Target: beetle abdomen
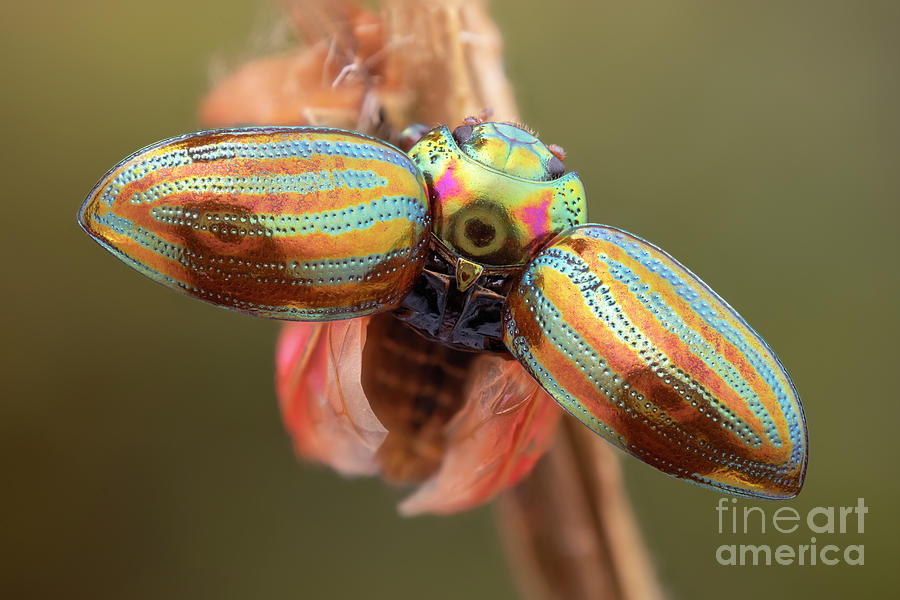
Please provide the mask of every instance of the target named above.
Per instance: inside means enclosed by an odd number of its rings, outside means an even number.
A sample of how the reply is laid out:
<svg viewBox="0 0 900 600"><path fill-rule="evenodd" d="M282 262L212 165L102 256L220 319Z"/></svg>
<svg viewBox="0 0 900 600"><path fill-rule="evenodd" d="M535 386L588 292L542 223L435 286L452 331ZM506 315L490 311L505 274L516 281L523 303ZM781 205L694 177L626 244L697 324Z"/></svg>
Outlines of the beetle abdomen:
<svg viewBox="0 0 900 600"><path fill-rule="evenodd" d="M765 343L718 295L670 256L643 240L609 227L591 225L566 231L529 263L519 284L509 294L504 314L505 344L557 401L600 435L646 462L674 476L741 495L780 498L796 496L802 484L807 460L807 433L799 399L785 370Z"/></svg>
<svg viewBox="0 0 900 600"><path fill-rule="evenodd" d="M406 155L381 141L347 131L310 128L249 128L190 134L152 145L117 164L94 188L82 208L79 221L88 233L120 258L158 282L214 304L267 317L303 320L329 320L354 317L394 308L410 288L425 259L430 216L423 178Z"/></svg>

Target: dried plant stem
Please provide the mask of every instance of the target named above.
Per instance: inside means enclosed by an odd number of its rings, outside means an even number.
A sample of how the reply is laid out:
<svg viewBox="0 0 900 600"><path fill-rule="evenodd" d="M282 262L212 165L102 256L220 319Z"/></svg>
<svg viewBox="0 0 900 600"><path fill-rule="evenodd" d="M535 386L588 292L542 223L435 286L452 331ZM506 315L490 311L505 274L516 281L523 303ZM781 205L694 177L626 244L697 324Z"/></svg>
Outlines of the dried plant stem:
<svg viewBox="0 0 900 600"><path fill-rule="evenodd" d="M537 466L531 476L516 487L504 493L495 503L495 513L510 563L523 596L534 600L565 599L654 600L662 596L625 492L616 451L582 425L567 417L564 421L556 444Z"/></svg>
<svg viewBox="0 0 900 600"><path fill-rule="evenodd" d="M421 122L429 125L460 122L466 116L480 113L485 107L493 110L494 117L503 120L516 120L518 114L511 87L504 73L502 57L502 37L487 12L482 0L384 0L382 12L388 34L386 43L389 50L386 68L386 90L403 88L407 94L397 96L392 103L390 94L383 95L384 108L391 120L402 123ZM397 102L401 97L406 102Z"/></svg>
<svg viewBox="0 0 900 600"><path fill-rule="evenodd" d="M655 600L662 595L624 489L616 451L581 424L566 417L555 445L526 480L495 501L495 512L511 566L523 595L536 600L565 599ZM489 107L498 119L519 119L513 91L503 71L502 38L480 0L446 2L389 0L385 4L394 26L388 30L427 32L417 39L418 51L394 57L400 61L425 59L426 65L405 64L398 69L407 79L424 76L450 84L442 91L424 81L411 87L418 90L429 112L421 118L453 123L463 116ZM435 68L445 70L435 77Z"/></svg>

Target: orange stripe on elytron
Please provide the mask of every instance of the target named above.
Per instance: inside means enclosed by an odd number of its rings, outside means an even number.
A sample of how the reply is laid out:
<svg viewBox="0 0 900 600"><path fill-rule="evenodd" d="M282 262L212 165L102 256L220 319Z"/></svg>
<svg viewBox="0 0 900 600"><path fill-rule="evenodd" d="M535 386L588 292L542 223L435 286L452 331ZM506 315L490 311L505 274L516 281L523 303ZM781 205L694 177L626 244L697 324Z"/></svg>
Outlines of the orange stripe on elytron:
<svg viewBox="0 0 900 600"><path fill-rule="evenodd" d="M155 144L120 163L95 187L81 211L82 224L93 237L131 265L157 281L214 303L266 316L310 320L355 317L394 307L410 288L425 259L430 215L423 177L405 154L382 142L351 132L305 128L281 129L252 129L197 133Z"/></svg>
<svg viewBox="0 0 900 600"><path fill-rule="evenodd" d="M656 292L662 296L665 305L679 316L690 329L702 336L703 340L711 346L719 356L733 366L742 380L756 396L762 397L771 392L769 386L747 360L746 355L702 319L688 302L672 291L667 281L657 272L652 271L629 256L622 248L610 243L602 243L602 251L612 259L626 265ZM739 410L743 419L760 424L759 418L754 415L737 390L723 380L723 384L727 386L729 395L737 395L740 403L732 408ZM778 429L779 438L783 440L787 435L786 424ZM731 314L723 315L734 326L738 326L738 322ZM712 296L701 292L703 299L709 302L715 301ZM673 261L660 257L670 268L674 267ZM777 420L771 411L767 411L770 419ZM632 301L639 304L638 300L632 297ZM594 257L585 257L589 260Z"/></svg>
<svg viewBox="0 0 900 600"><path fill-rule="evenodd" d="M548 324L546 306L535 305L545 319L541 327L547 328L542 339L533 344L524 341L535 339L527 331L538 323L528 321L529 314L523 305L517 305L522 310L506 321L510 349L539 381L546 390L569 411L601 435L627 451L666 472L684 478L692 478L698 473L711 474L723 468L701 443L692 444L684 439L685 435L674 430L675 425L669 428L672 434L660 430L658 421L666 419L660 412L655 423L635 409L635 401L622 386L624 376L606 368L607 348L602 354L588 344L577 344L573 347L549 341L554 335L552 327ZM514 305L520 299L513 298Z"/></svg>
<svg viewBox="0 0 900 600"><path fill-rule="evenodd" d="M617 348L608 344L603 347L602 355L591 345L572 341L579 336L572 330L566 331L564 336L553 330L547 306L534 302L535 293L531 293L532 305L543 316L544 342L529 345L539 367L548 370L557 381L565 382L564 393L578 399L578 402L561 402L575 415L587 422L583 411L587 411L600 421L603 429L593 428L616 443L616 435L609 435L604 426L609 426L622 437L618 445L660 469L678 476L695 479L699 475L712 476L730 466L735 474L752 481L771 482L777 475L777 467L758 460L760 456L745 446L727 442L730 436L723 436L722 431L703 422L666 421L667 416L661 409L655 414L640 405L646 399L630 395L641 391L639 387L629 385L635 373L627 369L622 374L611 370L603 377L604 365L619 362L616 358ZM555 290L553 295L564 298L580 293L544 278L539 288ZM555 398L560 399L559 391L547 386L547 378L535 373L536 377ZM526 355L511 348L524 364L534 372L534 367ZM598 389L610 390L600 395L603 401L596 401ZM607 402L606 398L614 398L613 402ZM581 360L581 369L575 364Z"/></svg>
<svg viewBox="0 0 900 600"><path fill-rule="evenodd" d="M790 422L780 448L767 442L755 448L748 445L702 413L673 390L674 380L666 368L680 368L698 384L697 394L708 384L707 392L720 393L724 372L734 369L727 381L736 382L736 366L716 362L715 349L729 346L724 337L732 337L744 352L756 353L757 345L736 337L759 339L716 295L674 260L663 266L653 262L654 247L625 234L599 225L573 229L535 257L506 302L504 340L509 348L554 398L602 435L618 440L637 456L671 474L739 494L769 497L793 497L800 488L805 470L806 442L801 409L791 386L782 389L790 395L780 401L771 386L788 377L768 349L746 359L754 369L765 368L770 385L760 397L760 408L766 408L775 424ZM709 364L689 350L705 340L688 324L697 322L682 318L665 302L667 287L693 305L698 316L724 339L706 349ZM716 400L747 416L745 403L732 392ZM668 362L652 354L662 347L673 365L662 369L652 362ZM660 268L661 282L653 279L635 267ZM629 401L607 402L605 397L624 392ZM610 244L627 249L613 260ZM750 416L747 423L762 433L759 420ZM609 413L615 406L632 420ZM610 425L624 435L624 440L609 431ZM660 379L659 374L671 377L669 386Z"/></svg>
<svg viewBox="0 0 900 600"><path fill-rule="evenodd" d="M691 347L677 334L665 328L643 303L631 292L627 284L617 280L610 271L609 265L592 254L583 258L593 274L610 287L609 295L615 298L618 306L627 320L637 328L632 337L652 341L652 350L647 350L648 355L658 353L666 357L670 364L679 366L667 368L667 376L679 385L683 401L679 409L682 415L693 412L698 416L715 415L744 442L757 447L771 443L763 433L764 427L760 419L752 411L747 401L724 377L723 369L713 369L697 352L701 349ZM745 381L739 381L746 389L745 393L753 393ZM718 360L715 355L706 360ZM734 416L740 419L733 423Z"/></svg>
<svg viewBox="0 0 900 600"><path fill-rule="evenodd" d="M301 196L299 203L309 202L313 205L323 203L335 210L354 205L362 199L383 195L395 195L410 188L404 181L409 179L410 173L395 165L379 165L376 171L370 161L332 161L296 159L266 162L246 160L240 160L241 166L210 162L177 166L148 173L140 178L123 184L117 192L118 196L130 203L154 203L162 195L197 192L226 193L233 198L242 198L261 211L278 211L287 195Z"/></svg>
<svg viewBox="0 0 900 600"><path fill-rule="evenodd" d="M745 425L724 421L745 439L755 438L758 442L772 435L771 430L774 424L770 407L766 407L762 400L751 393L748 386L727 363L723 364L713 349L704 360L685 345L679 336L670 337L671 345L662 340L656 340L674 362L681 365L699 383L720 382L719 389L724 389L726 394L718 396L716 404L727 407L729 414L743 413ZM635 277L629 266L606 259L618 272L616 278L610 270L598 270L596 276L610 278L611 294L626 313L630 313L640 332L651 333L651 329L660 323L661 315L651 315L638 299L640 293L642 302L648 300L647 293L640 289L645 283ZM781 441L776 436L766 446L758 448L757 452L776 456L780 454ZM737 394L721 377L724 371L730 373L730 380L743 387L743 395ZM754 403L760 418L756 418L746 410ZM695 409L708 415L702 404ZM715 368L708 366L706 361L718 362ZM671 325L673 315L664 318ZM692 407L696 399L691 398ZM659 310L664 307L660 305L655 310ZM649 339L658 339L651 335ZM717 391L710 388L711 393ZM601 252L600 257L606 256ZM679 357L679 350L683 351Z"/></svg>
<svg viewBox="0 0 900 600"><path fill-rule="evenodd" d="M364 285L370 295L395 298L411 285L413 275L399 281L397 277L409 270L408 265L420 262L424 257L427 246L423 240L416 245L358 257L349 250L343 254L326 254L326 258L320 259L316 256L322 248L310 243L305 251L301 240L293 240L291 244L277 243L277 257L289 259L272 261L272 240L257 240L253 244L268 243L271 247L252 252L245 244L238 251L229 255L216 254L201 244L180 245L171 243L147 230L135 239L129 237L111 241L113 245L136 262L166 278L166 283L194 292L204 298L230 298L248 306L255 305L261 310L271 310L281 316L284 310L276 307L281 304L298 308L315 309L315 302L326 301L331 307L355 307L361 302L375 300L359 293L359 287ZM302 256L303 260L290 260L291 256ZM322 314L333 314L332 310Z"/></svg>
<svg viewBox="0 0 900 600"><path fill-rule="evenodd" d="M141 254L141 262L155 265L162 272L166 272L171 277L179 276L186 268L210 278L221 272L228 275L239 274L255 277L262 276L295 279L322 279L339 278L350 282L384 275L389 263L395 263L391 268L414 259L424 251L425 245L422 241L417 245L359 256L353 253L353 247L342 248L337 246L319 256L322 248L315 245L315 241L294 240L291 244L278 244L280 252L276 259L272 259L271 248L252 248L245 244L238 253L218 254L197 246L185 246L167 242L165 238L147 232L137 238L122 238L114 242L117 247L137 258Z"/></svg>
<svg viewBox="0 0 900 600"><path fill-rule="evenodd" d="M187 220L187 224L181 226L177 217L168 222L142 216L131 220L137 225L146 228L165 241L180 246L190 245L194 247L201 245L209 256L232 256L258 260L266 258L280 262L290 262L294 260L347 259L408 249L416 243L416 231L408 219L396 219L337 234L316 232L304 233L266 224L263 228L254 223L236 223L232 220L211 222L201 214L201 218ZM247 234L250 228L257 228L265 233ZM428 222L424 218L419 221L422 227ZM204 230L193 227L202 222Z"/></svg>
<svg viewBox="0 0 900 600"><path fill-rule="evenodd" d="M690 308L718 333L719 343L727 347L730 341L740 352L753 371L766 381L766 388L760 395L760 403L767 408L781 433L780 438L786 449L791 452L791 464L805 466L806 433L802 410L795 392L786 373L774 354L740 316L699 279L664 252L636 237L612 228L598 226L583 229L584 235L596 244L612 244L625 250L631 260L652 266L652 270L657 271L665 282L661 289L669 289L691 304ZM780 427L777 422L783 419L784 427Z"/></svg>
<svg viewBox="0 0 900 600"><path fill-rule="evenodd" d="M543 279L532 292L536 298L544 296L564 318L571 328L568 336L582 338L576 345L583 343L595 350L602 349L602 356L614 373L622 379L618 383L612 378L603 385L616 395L614 401L607 395L606 400L626 410L629 416L637 415L675 442L701 448L701 440L706 439L714 446L744 446L748 443L723 427L724 420L713 421L711 410L703 395L709 398L707 390L690 391L685 384L680 385L681 391L676 391L674 386L680 383L665 359L659 362L656 373L648 363L651 358L666 355L638 330L624 332L630 339L626 341L620 328L629 326L614 318L620 305L606 306L598 294L597 310L608 317L610 321L598 320L594 312L586 306L582 292L569 277L549 267L543 267L536 270L535 276ZM646 449L647 444L655 444L652 432L640 431L630 419L620 420L625 428L614 427L632 442L635 435L650 435L640 446ZM690 423L703 428L702 436L696 440L696 430L692 433L681 427L680 423ZM583 378L592 375L602 381L604 377L587 365L580 371ZM572 378L565 377L567 388L577 375L572 372ZM636 341L644 356L634 347ZM575 396L586 399L592 395ZM692 406L691 401L696 401L698 406ZM640 343L642 339L651 343Z"/></svg>

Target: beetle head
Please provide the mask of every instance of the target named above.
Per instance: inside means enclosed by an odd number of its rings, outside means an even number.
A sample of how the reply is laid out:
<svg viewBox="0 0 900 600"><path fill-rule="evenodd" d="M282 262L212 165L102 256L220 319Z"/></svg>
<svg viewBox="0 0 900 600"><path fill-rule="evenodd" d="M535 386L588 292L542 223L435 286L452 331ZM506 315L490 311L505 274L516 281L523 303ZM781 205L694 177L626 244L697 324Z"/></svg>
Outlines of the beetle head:
<svg viewBox="0 0 900 600"><path fill-rule="evenodd" d="M531 132L522 127L508 123L489 122L474 125L464 124L453 130L453 136L459 147L465 154L482 164L502 172L529 180L546 181L558 178L564 174L565 168L561 160L542 142Z"/></svg>

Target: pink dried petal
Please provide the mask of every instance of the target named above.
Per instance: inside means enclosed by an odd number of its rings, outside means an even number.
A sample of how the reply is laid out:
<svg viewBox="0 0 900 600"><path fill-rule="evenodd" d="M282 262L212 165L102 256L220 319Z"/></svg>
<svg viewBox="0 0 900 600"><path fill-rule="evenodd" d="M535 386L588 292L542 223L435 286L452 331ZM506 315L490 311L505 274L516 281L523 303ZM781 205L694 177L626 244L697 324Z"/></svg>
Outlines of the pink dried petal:
<svg viewBox="0 0 900 600"><path fill-rule="evenodd" d="M261 123L273 125L326 125L351 129L356 125L367 88L364 82L358 80L346 81L332 88L332 78L323 70L328 48L307 47L302 49L249 62L217 84L204 100L201 107L201 120L205 125L218 127L249 123Z"/></svg>
<svg viewBox="0 0 900 600"><path fill-rule="evenodd" d="M478 358L472 370L472 386L464 407L446 427L447 451L439 471L422 485L416 492L401 503L399 509L402 514L411 515L429 512L445 514L466 510L489 500L497 493L517 482L526 475L551 443L561 412L555 403L517 362L499 357L486 355Z"/></svg>
<svg viewBox="0 0 900 600"><path fill-rule="evenodd" d="M283 329L277 346L276 381L284 423L293 439L297 452L307 458L325 463L344 475L371 475L380 471L375 456L388 432L373 412L363 391L360 380L362 348L365 344L368 317L327 323L289 323Z"/></svg>
<svg viewBox="0 0 900 600"><path fill-rule="evenodd" d="M526 476L549 445L561 412L552 400L516 361L493 355L481 355L471 364L466 395L462 407L443 428L445 450L439 469L399 506L403 514L437 513L444 514L458 512L479 505ZM371 317L329 323L293 323L285 326L278 344L277 367L277 384L284 420L300 455L329 465L344 474L377 474L385 468L382 452L388 432L372 410L361 385L362 356Z"/></svg>

